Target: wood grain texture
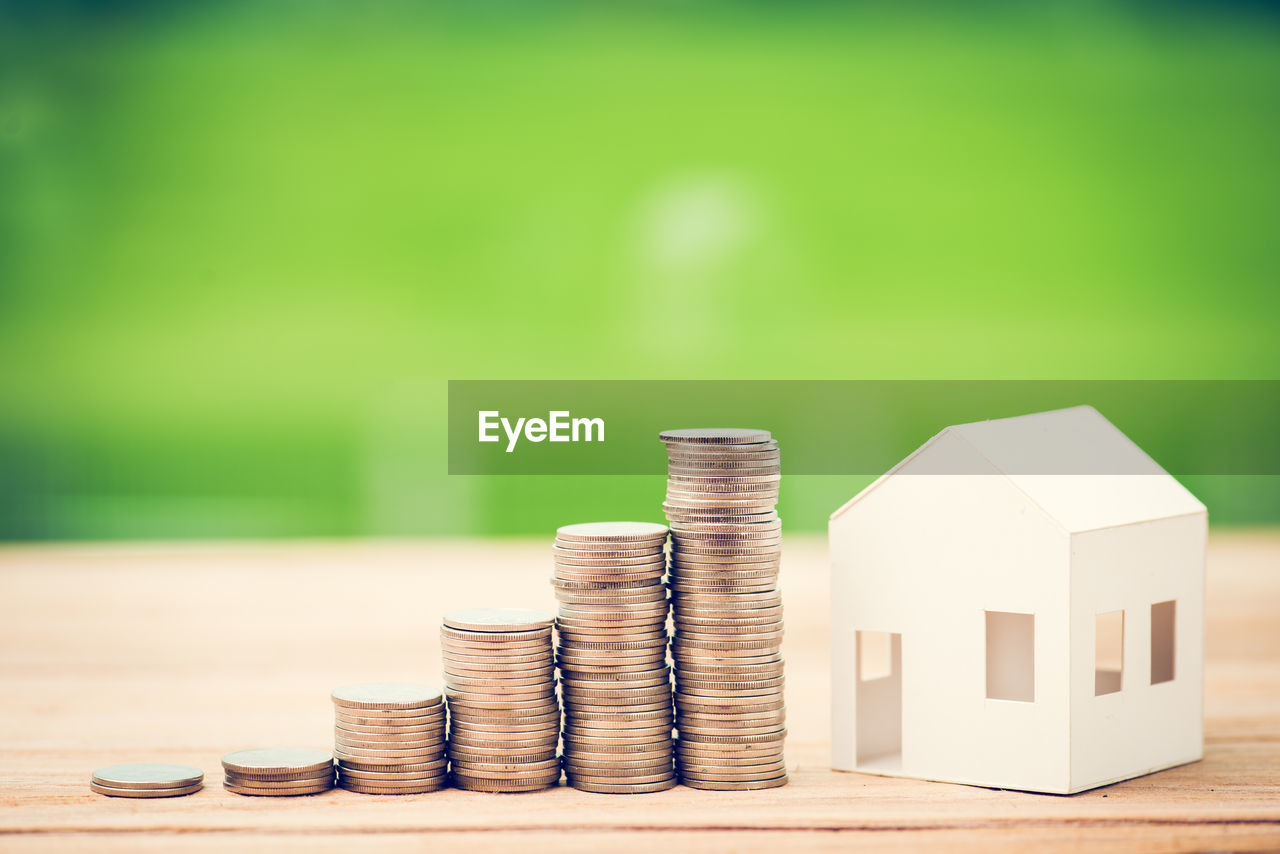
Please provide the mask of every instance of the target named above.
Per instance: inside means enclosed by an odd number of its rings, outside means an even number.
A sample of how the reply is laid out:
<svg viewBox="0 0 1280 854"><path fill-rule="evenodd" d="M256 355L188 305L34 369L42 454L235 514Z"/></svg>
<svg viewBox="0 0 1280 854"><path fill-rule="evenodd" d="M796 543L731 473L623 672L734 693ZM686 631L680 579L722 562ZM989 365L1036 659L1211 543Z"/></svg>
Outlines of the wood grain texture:
<svg viewBox="0 0 1280 854"><path fill-rule="evenodd" d="M1077 796L1057 797L839 773L829 771L827 570L824 539L788 537L782 577L786 604L791 786L753 794L702 792L683 787L647 796L600 796L563 788L530 795L491 795L453 791L402 797L366 796L340 791L302 799L238 797L221 789L220 755L253 745L331 745L331 687L350 681L439 679L437 623L445 609L481 604L552 607L549 542L433 542L6 547L0 554L0 850L288 850L323 851L444 849L590 852L844 850L851 848L989 850L995 847L1153 851L1280 848L1280 532L1245 532L1212 536L1208 593L1206 760ZM173 761L205 767L207 788L192 797L134 802L97 796L87 786L92 769L124 761Z"/></svg>

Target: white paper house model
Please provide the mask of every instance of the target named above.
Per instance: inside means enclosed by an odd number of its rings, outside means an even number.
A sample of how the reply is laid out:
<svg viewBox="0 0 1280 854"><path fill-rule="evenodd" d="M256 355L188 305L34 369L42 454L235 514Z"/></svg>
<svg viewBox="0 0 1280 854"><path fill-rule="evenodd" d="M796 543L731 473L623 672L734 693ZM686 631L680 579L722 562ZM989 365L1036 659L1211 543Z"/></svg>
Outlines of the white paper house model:
<svg viewBox="0 0 1280 854"><path fill-rule="evenodd" d="M1050 793L1078 792L1201 758L1206 508L1092 407L1076 408L948 427L834 513L830 522L832 585L832 765L836 769Z"/></svg>

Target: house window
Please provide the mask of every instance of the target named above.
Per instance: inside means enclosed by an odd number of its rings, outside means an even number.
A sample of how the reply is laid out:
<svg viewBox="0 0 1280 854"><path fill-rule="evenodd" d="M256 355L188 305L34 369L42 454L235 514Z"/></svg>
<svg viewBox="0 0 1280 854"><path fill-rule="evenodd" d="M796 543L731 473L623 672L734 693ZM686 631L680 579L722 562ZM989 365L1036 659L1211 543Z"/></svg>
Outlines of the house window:
<svg viewBox="0 0 1280 854"><path fill-rule="evenodd" d="M1119 692L1122 685L1123 655L1124 615L1123 609L1097 614L1095 620L1095 696Z"/></svg>
<svg viewBox="0 0 1280 854"><path fill-rule="evenodd" d="M1174 680L1175 673L1175 633L1176 601L1171 600L1151 605L1151 663L1150 680L1153 685Z"/></svg>
<svg viewBox="0 0 1280 854"><path fill-rule="evenodd" d="M890 633L871 631L857 631L859 679L864 682L888 677L893 675L891 637Z"/></svg>
<svg viewBox="0 0 1280 854"><path fill-rule="evenodd" d="M1034 702L1035 669L1034 664L1034 614L993 611L986 611L986 695L988 699Z"/></svg>

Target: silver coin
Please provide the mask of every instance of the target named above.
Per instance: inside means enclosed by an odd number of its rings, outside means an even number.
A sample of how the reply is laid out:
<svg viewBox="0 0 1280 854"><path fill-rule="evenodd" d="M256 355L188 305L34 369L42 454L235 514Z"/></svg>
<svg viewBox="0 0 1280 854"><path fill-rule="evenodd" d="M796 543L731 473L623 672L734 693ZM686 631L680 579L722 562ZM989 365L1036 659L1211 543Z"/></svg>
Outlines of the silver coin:
<svg viewBox="0 0 1280 854"><path fill-rule="evenodd" d="M511 708L488 709L472 707L466 704L454 704L450 710L450 723L498 724L523 725L531 725L558 718L560 711L558 703L540 703L534 706L526 707L523 703Z"/></svg>
<svg viewBox="0 0 1280 854"><path fill-rule="evenodd" d="M509 689L513 692L547 686L554 682L552 674L536 673L527 676L522 670L508 674L492 673L483 675L447 673L445 681L446 688L454 690L468 690L499 689L498 694Z"/></svg>
<svg viewBox="0 0 1280 854"><path fill-rule="evenodd" d="M669 575L669 579L677 579L690 574L695 575L732 572L737 573L750 573L754 572L763 574L770 573L776 575L781 571L781 559L772 559L762 562L752 561L748 562L732 560L726 561L718 561L684 560L673 566Z"/></svg>
<svg viewBox="0 0 1280 854"><path fill-rule="evenodd" d="M782 749L770 749L766 751L759 751L752 753L737 752L729 756L723 751L695 751L685 750L677 758L677 763L681 768L702 769L716 769L720 771L727 771L737 768L751 768L766 765L786 764Z"/></svg>
<svg viewBox="0 0 1280 854"><path fill-rule="evenodd" d="M669 684L669 668L665 667L652 671L620 671L600 672L584 671L562 674L561 681L562 689L572 690L579 689L637 687L649 687Z"/></svg>
<svg viewBox="0 0 1280 854"><path fill-rule="evenodd" d="M447 760L443 759L433 764L432 768L428 770L385 772L360 771L343 767L339 769L339 779L345 779L366 780L371 782L418 781L425 781L434 779L445 773L447 768Z"/></svg>
<svg viewBox="0 0 1280 854"><path fill-rule="evenodd" d="M459 746L464 745L478 746L525 745L544 744L548 741L554 741L560 727L548 726L536 730L516 731L494 731L457 728L450 733L450 744Z"/></svg>
<svg viewBox="0 0 1280 854"><path fill-rule="evenodd" d="M520 655L536 653L551 642L551 632L549 628L535 636L504 637L502 633L475 633L474 637L466 639L441 631L441 643L443 648L473 655L494 652L505 655Z"/></svg>
<svg viewBox="0 0 1280 854"><path fill-rule="evenodd" d="M601 591L582 591L560 590L555 591L555 597L561 604L578 605L605 605L615 608L620 605L641 607L646 605L654 609L659 609L666 603L666 590L660 585L655 585L650 588L643 588L633 591L609 593Z"/></svg>
<svg viewBox="0 0 1280 854"><path fill-rule="evenodd" d="M92 772L92 782L108 788L145 789L184 788L202 783L204 775L202 770L192 766L161 763L129 763L106 766Z"/></svg>
<svg viewBox="0 0 1280 854"><path fill-rule="evenodd" d="M780 720L785 720L785 701L780 698L775 700L758 703L734 703L730 701L712 699L711 704L701 705L685 702L676 704L678 719L685 715L701 715L708 719L717 719L723 716L734 715L759 715L763 716L777 714Z"/></svg>
<svg viewBox="0 0 1280 854"><path fill-rule="evenodd" d="M674 777L669 780L658 783L638 784L610 784L580 781L571 784L574 788L584 791L602 794L644 794L660 792L673 788L677 785L678 780Z"/></svg>
<svg viewBox="0 0 1280 854"><path fill-rule="evenodd" d="M668 668L667 659L664 654L655 654L652 658L610 662L606 663L599 659L590 660L566 658L561 660L560 665L563 679L578 679L600 675L616 675L629 674L653 677L664 676Z"/></svg>
<svg viewBox="0 0 1280 854"><path fill-rule="evenodd" d="M487 779L474 777L463 773L454 772L453 777L453 783L456 788L473 791L500 792L523 792L536 791L558 785L560 777L558 773L553 776L549 774L539 778L527 779L516 778L504 779Z"/></svg>
<svg viewBox="0 0 1280 854"><path fill-rule="evenodd" d="M593 522L566 525L557 529L556 538L573 542L627 542L663 540L667 535L667 526L658 523L636 522Z"/></svg>
<svg viewBox="0 0 1280 854"><path fill-rule="evenodd" d="M447 762L447 757L433 757L424 761L410 761L346 758L340 758L337 763L339 773L354 771L365 773L377 772L382 773L429 773L438 768L441 762Z"/></svg>
<svg viewBox="0 0 1280 854"><path fill-rule="evenodd" d="M647 744L627 744L600 738L593 743L584 743L576 742L572 739L565 743L564 750L565 755L581 758L588 757L596 761L611 761L628 762L657 761L671 758L676 740L673 738L658 738Z"/></svg>
<svg viewBox="0 0 1280 854"><path fill-rule="evenodd" d="M437 791L448 787L448 776L443 776L434 780L420 783L403 785L367 784L352 780L341 781L340 786L346 790L361 794L382 795L397 795L420 794Z"/></svg>
<svg viewBox="0 0 1280 854"><path fill-rule="evenodd" d="M681 718L680 737L690 741L696 741L701 738L714 737L735 738L778 737L785 732L785 726L775 721L765 721L754 725L752 721L734 722L730 725L706 726L701 721L695 722L687 718Z"/></svg>
<svg viewBox="0 0 1280 854"><path fill-rule="evenodd" d="M785 709L770 713L743 713L735 715L720 715L712 717L683 711L677 720L677 725L695 733L708 734L761 734L753 730L763 730L767 728L778 729L785 727L786 719Z"/></svg>
<svg viewBox="0 0 1280 854"><path fill-rule="evenodd" d="M318 787L332 784L333 772L327 774L288 780L268 780L260 779L251 775L240 775L229 771L224 774L224 784L231 784L246 787L269 790Z"/></svg>
<svg viewBox="0 0 1280 854"><path fill-rule="evenodd" d="M671 546L697 538L703 532L711 533L727 527L731 530L759 531L770 530L772 536L780 536L781 518L777 510L778 492L735 495L711 494L700 496L705 502L701 505L677 506L670 504L664 508L672 524L677 526L671 537ZM756 507L744 506L743 502L755 502L765 505Z"/></svg>
<svg viewBox="0 0 1280 854"><path fill-rule="evenodd" d="M650 665L657 667L666 666L667 639L657 639L637 644L593 644L591 649L584 645L564 645L558 650L557 663L561 670L601 667L633 669L637 666ZM616 649L609 647L622 647Z"/></svg>
<svg viewBox="0 0 1280 854"><path fill-rule="evenodd" d="M663 693L638 696L601 698L595 697L567 696L565 700L566 714L587 714L596 712L603 713L610 711L650 711L673 706L670 689L664 686Z"/></svg>
<svg viewBox="0 0 1280 854"><path fill-rule="evenodd" d="M329 791L333 788L333 784L298 787L286 789L268 789L257 787L252 787L224 782L224 788L234 793L243 795L273 797L310 795L319 794Z"/></svg>
<svg viewBox="0 0 1280 854"><path fill-rule="evenodd" d="M451 770L455 773L469 771L472 767L485 768L496 765L501 766L528 765L543 768L548 763L554 763L558 766L557 753L555 749L527 752L513 751L503 752L493 751L489 752L459 751L450 753ZM506 776L516 776L517 771L501 772ZM543 774L548 772L540 770L537 774Z"/></svg>
<svg viewBox="0 0 1280 854"><path fill-rule="evenodd" d="M664 500L664 506L679 510L703 510L714 507L715 512L727 515L738 513L757 513L773 508L776 503L776 496L768 496L764 497L750 496L711 499L692 496L669 490Z"/></svg>
<svg viewBox="0 0 1280 854"><path fill-rule="evenodd" d="M780 455L779 443L771 438L738 442L720 442L664 441L669 460L674 459L689 458L694 460L709 458L748 456L758 454L771 454Z"/></svg>
<svg viewBox="0 0 1280 854"><path fill-rule="evenodd" d="M636 785L657 783L676 780L674 770L670 772L659 772L655 774L645 775L592 774L577 770L573 775L566 773L566 781L572 786L583 784L606 785Z"/></svg>
<svg viewBox="0 0 1280 854"><path fill-rule="evenodd" d="M399 751L398 755L407 755L414 751L420 755L438 752L444 749L446 742L442 739L436 739L418 742L353 740L346 738L335 737L335 751Z"/></svg>
<svg viewBox="0 0 1280 854"><path fill-rule="evenodd" d="M766 670L754 671L733 670L726 672L713 672L702 670L691 672L685 668L676 673L675 683L677 692L689 688L711 688L718 686L729 688L762 687L777 687L782 685L786 675L780 667Z"/></svg>
<svg viewBox="0 0 1280 854"><path fill-rule="evenodd" d="M441 691L437 687L411 683L395 683L386 682L347 685L334 689L331 696L335 706L357 709L423 709L439 706L442 701Z"/></svg>
<svg viewBox="0 0 1280 854"><path fill-rule="evenodd" d="M780 447L777 442L772 441L734 444L718 444L666 443L666 449L668 464L676 463L684 465L692 465L723 460L755 461L762 460L780 463L781 457Z"/></svg>
<svg viewBox="0 0 1280 854"><path fill-rule="evenodd" d="M681 732L680 739L681 744L754 745L782 745L788 730L783 728L779 730L767 733L738 735L734 734L723 735L688 732Z"/></svg>
<svg viewBox="0 0 1280 854"><path fill-rule="evenodd" d="M667 576L665 563L656 567L638 571L631 570L614 572L588 567L578 567L572 570L561 567L556 567L554 580L564 582L619 584L627 583L638 586L660 586Z"/></svg>
<svg viewBox="0 0 1280 854"><path fill-rule="evenodd" d="M621 542L615 541L593 542L577 542L557 537L553 544L553 553L574 556L628 557L661 556L665 545L665 537L651 542Z"/></svg>
<svg viewBox="0 0 1280 854"><path fill-rule="evenodd" d="M441 638L441 655L444 669L452 667L476 669L493 669L504 670L517 668L534 670L547 664L546 660L553 647L553 638L549 636L535 645L526 644L516 645L499 643L486 645L460 644Z"/></svg>
<svg viewBox="0 0 1280 854"><path fill-rule="evenodd" d="M674 720L671 706L662 708L645 710L624 710L620 709L601 713L575 711L570 722L578 726L630 727L645 726Z"/></svg>
<svg viewBox="0 0 1280 854"><path fill-rule="evenodd" d="M782 639L779 635L771 638L745 641L727 640L717 637L706 638L694 636L688 636L677 632L672 641L672 650L681 650L706 649L722 653L737 651L758 651L762 650L779 651Z"/></svg>
<svg viewBox="0 0 1280 854"><path fill-rule="evenodd" d="M354 731L341 727L335 726L335 738L359 741L370 741L388 744L399 744L438 741L442 739L445 731L445 727L443 721L434 728L426 731L411 730L403 732L372 732Z"/></svg>
<svg viewBox="0 0 1280 854"><path fill-rule="evenodd" d="M775 581L771 580L764 583L758 584L741 583L716 585L712 587L675 583L670 585L671 592L675 595L711 591L718 593L728 593L739 594L765 592L776 590L777 586Z"/></svg>
<svg viewBox="0 0 1280 854"><path fill-rule="evenodd" d="M530 684L498 684L505 680L491 680L492 684L477 684L475 681L456 683L451 679L446 681L447 696L453 701L465 703L473 701L506 701L535 702L554 698L555 684L551 679ZM511 680L516 683L521 680Z"/></svg>
<svg viewBox="0 0 1280 854"><path fill-rule="evenodd" d="M747 782L706 781L702 780L681 778L681 782L685 785L692 788L710 790L755 790L780 787L787 784L788 779L785 775L770 780Z"/></svg>
<svg viewBox="0 0 1280 854"><path fill-rule="evenodd" d="M673 607L684 609L727 610L739 610L756 608L777 607L781 606L781 595L779 590L765 593L740 594L716 593L712 592L696 594L681 594L673 598Z"/></svg>
<svg viewBox="0 0 1280 854"><path fill-rule="evenodd" d="M553 550L553 565L571 569L576 566L599 566L612 570L642 569L665 563L667 551L647 551L628 554L625 550L600 550L590 551L569 549L556 546Z"/></svg>
<svg viewBox="0 0 1280 854"><path fill-rule="evenodd" d="M696 502L688 500L664 501L663 508L670 518L692 521L729 522L741 522L746 517L765 519L777 518L773 502L767 501L725 503L707 502Z"/></svg>
<svg viewBox="0 0 1280 854"><path fill-rule="evenodd" d="M464 718L469 715L479 717L500 717L504 714L508 715L537 716L559 713L558 699L552 693L543 697L527 697L496 699L450 698L451 707Z"/></svg>
<svg viewBox="0 0 1280 854"><path fill-rule="evenodd" d="M659 438L666 443L723 444L738 444L768 442L772 440L772 434L766 430L746 428L686 428L688 429L665 430L659 433Z"/></svg>
<svg viewBox="0 0 1280 854"><path fill-rule="evenodd" d="M566 602L562 598L558 613L562 617L606 620L615 619L620 621L642 619L659 619L668 612L668 603L665 596L658 596L649 601L626 603L625 607L614 601L592 602Z"/></svg>
<svg viewBox="0 0 1280 854"><path fill-rule="evenodd" d="M581 651L614 651L625 652L631 650L648 650L655 647L663 648L669 639L665 629L638 634L610 636L606 635L576 634L562 635L562 640L558 650L558 655L568 652ZM587 637L599 638L586 641Z"/></svg>
<svg viewBox="0 0 1280 854"><path fill-rule="evenodd" d="M557 593L566 592L573 593L578 592L593 596L610 597L617 595L630 597L644 592L652 594L665 593L662 584L649 580L637 581L633 580L617 581L578 581L553 578L550 583Z"/></svg>
<svg viewBox="0 0 1280 854"><path fill-rule="evenodd" d="M667 479L666 497L681 496L704 499L711 503L726 500L736 501L770 497L775 505L780 492L780 475L770 475L755 477L722 477L711 475L672 476Z"/></svg>
<svg viewBox="0 0 1280 854"><path fill-rule="evenodd" d="M610 624L592 626L562 625L559 631L559 640L561 646L584 642L635 642L667 639L666 621L659 623L652 622L643 626L618 626Z"/></svg>
<svg viewBox="0 0 1280 854"><path fill-rule="evenodd" d="M195 793L203 788L203 783L197 783L174 787L120 787L103 785L95 780L90 780L90 787L93 792L110 797L135 798L160 798L184 796Z"/></svg>
<svg viewBox="0 0 1280 854"><path fill-rule="evenodd" d="M781 538L776 539L743 541L734 542L724 541L709 542L703 541L685 543L673 552L673 560L678 564L686 557L700 558L711 557L731 557L755 559L759 562L780 554Z"/></svg>
<svg viewBox="0 0 1280 854"><path fill-rule="evenodd" d="M767 477L778 478L776 484L781 485L781 453L766 450L734 454L682 454L675 456L668 454L668 479L691 478L703 479L710 478L729 480L738 477ZM667 519L673 533L679 526L679 520Z"/></svg>
<svg viewBox="0 0 1280 854"><path fill-rule="evenodd" d="M676 632L689 631L711 634L732 634L737 631L744 631L749 632L762 627L772 627L778 624L780 620L778 615L770 615L762 619L747 618L737 619L732 617L726 618L712 618L700 616L696 618L683 618L675 622Z"/></svg>
<svg viewBox="0 0 1280 854"><path fill-rule="evenodd" d="M530 652L522 652L494 651L463 647L452 649L442 649L442 657L446 667L453 665L468 667L495 667L504 668L519 665L527 666L531 669L545 662L550 653L550 642L538 646Z"/></svg>
<svg viewBox="0 0 1280 854"><path fill-rule="evenodd" d="M585 704L653 703L662 701L670 697L670 685L664 680L656 685L632 689L623 688L618 690L606 689L574 688L563 691L564 698L573 704Z"/></svg>
<svg viewBox="0 0 1280 854"><path fill-rule="evenodd" d="M614 757L585 754L581 755L565 755L562 763L567 770L572 767L592 773L614 770L621 772L660 773L660 771L673 769L673 756L669 755L657 758L621 759Z"/></svg>
<svg viewBox="0 0 1280 854"><path fill-rule="evenodd" d="M692 673L684 671L677 675L676 690L681 693L687 686L735 686L745 684L774 683L774 687L780 687L785 676L781 668L758 673L733 671L728 673L711 673L700 671Z"/></svg>
<svg viewBox="0 0 1280 854"><path fill-rule="evenodd" d="M480 632L516 632L536 630L550 627L554 619L553 615L546 612L527 609L511 608L474 608L455 610L444 615L443 622L445 627Z"/></svg>
<svg viewBox="0 0 1280 854"><path fill-rule="evenodd" d="M438 719L430 723L424 724L393 726L355 724L347 720L339 719L335 720L335 727L353 735L372 736L386 735L391 736L434 733L443 732L445 724L445 718L442 714Z"/></svg>
<svg viewBox="0 0 1280 854"><path fill-rule="evenodd" d="M367 760L410 760L417 763L426 762L442 755L446 749L446 745L442 743L438 745L404 749L388 748L369 748L348 746L340 743L335 745L334 755L342 759Z"/></svg>
<svg viewBox="0 0 1280 854"><path fill-rule="evenodd" d="M681 529L672 536L678 542L691 544L738 543L753 543L763 541L780 541L782 537L780 521L765 524L727 525L701 525Z"/></svg>
<svg viewBox="0 0 1280 854"><path fill-rule="evenodd" d="M685 568L670 577L669 586L689 588L681 593L693 593L699 590L714 592L723 588L733 591L745 586L768 586L768 589L778 589L778 569L750 570L733 569L721 570L698 570Z"/></svg>
<svg viewBox="0 0 1280 854"><path fill-rule="evenodd" d="M633 752L638 753L650 753L670 750L675 741L670 734L650 735L632 739L618 738L603 736L582 736L574 734L567 734L562 737L565 752L588 751L602 753L609 749L621 753Z"/></svg>
<svg viewBox="0 0 1280 854"><path fill-rule="evenodd" d="M665 552L648 553L640 556L609 557L607 552L596 553L584 552L572 552L565 550L553 549L553 564L569 568L580 566L608 568L628 568L641 569L664 564L666 559Z"/></svg>
<svg viewBox="0 0 1280 854"><path fill-rule="evenodd" d="M400 732L433 732L443 728L446 716L442 713L429 719L407 718L404 722L390 723L384 720L359 717L352 717L335 715L335 726L354 732L360 732L372 734L383 732L393 733Z"/></svg>
<svg viewBox="0 0 1280 854"><path fill-rule="evenodd" d="M241 774L256 776L269 772L280 772L297 773L318 772L333 765L333 755L327 751L308 748L262 748L236 751L224 755L221 761L224 769Z"/></svg>
<svg viewBox="0 0 1280 854"><path fill-rule="evenodd" d="M689 572L701 573L741 571L746 572L761 572L770 571L776 573L780 571L782 562L779 554L772 557L698 554L700 555L684 555L673 561L668 578L679 578L683 574Z"/></svg>
<svg viewBox="0 0 1280 854"><path fill-rule="evenodd" d="M774 779L786 772L785 761L763 766L712 766L707 768L686 766L681 769L681 776L687 780L712 781L753 781Z"/></svg>
<svg viewBox="0 0 1280 854"><path fill-rule="evenodd" d="M575 700L566 708L565 723L574 723L613 720L641 720L647 717L656 720L661 716L671 714L674 708L669 694L665 696L643 698L639 701L600 700L583 702Z"/></svg>

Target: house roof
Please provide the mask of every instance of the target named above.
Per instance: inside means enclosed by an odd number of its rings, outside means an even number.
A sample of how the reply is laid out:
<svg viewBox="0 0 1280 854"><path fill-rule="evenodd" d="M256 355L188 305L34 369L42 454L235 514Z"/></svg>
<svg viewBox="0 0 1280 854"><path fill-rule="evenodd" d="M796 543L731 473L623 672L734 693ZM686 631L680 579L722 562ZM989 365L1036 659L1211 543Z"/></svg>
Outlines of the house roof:
<svg viewBox="0 0 1280 854"><path fill-rule="evenodd" d="M916 474L992 474L1004 476L1067 531L1074 533L1206 511L1204 505L1092 406L1081 406L1023 416L955 425L946 428L831 515L835 520L892 476ZM960 441L939 441L947 437Z"/></svg>

